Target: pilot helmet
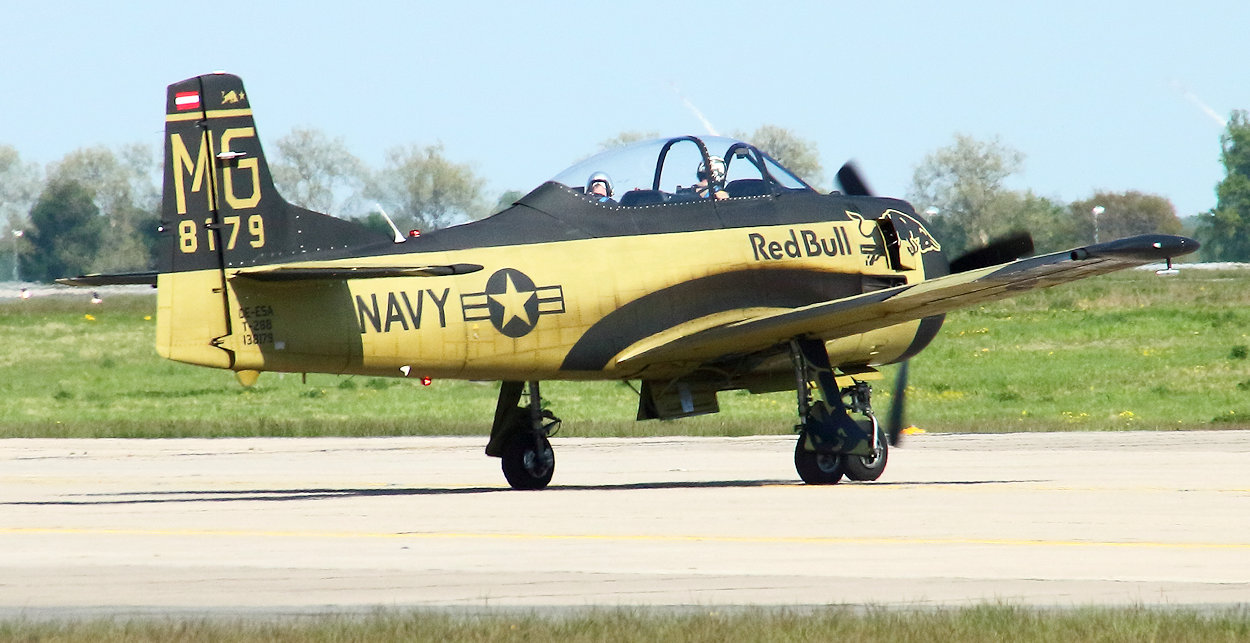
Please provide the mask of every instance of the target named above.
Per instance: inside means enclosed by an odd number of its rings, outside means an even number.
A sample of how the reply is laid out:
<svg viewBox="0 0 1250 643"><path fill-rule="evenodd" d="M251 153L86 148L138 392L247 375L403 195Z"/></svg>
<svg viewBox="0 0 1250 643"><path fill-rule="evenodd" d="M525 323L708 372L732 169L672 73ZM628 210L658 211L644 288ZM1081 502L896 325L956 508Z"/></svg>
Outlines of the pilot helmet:
<svg viewBox="0 0 1250 643"><path fill-rule="evenodd" d="M713 155L709 159L711 167L711 176L709 177L705 163L701 162L698 168L697 174L697 178L702 181L713 180L711 181L718 182L724 178L725 174L725 166L723 158Z"/></svg>
<svg viewBox="0 0 1250 643"><path fill-rule="evenodd" d="M592 193L591 187L597 182L601 182L605 185L606 191L606 196L612 197L613 193L612 183L609 176L603 172L595 172L588 178L585 191L588 195Z"/></svg>

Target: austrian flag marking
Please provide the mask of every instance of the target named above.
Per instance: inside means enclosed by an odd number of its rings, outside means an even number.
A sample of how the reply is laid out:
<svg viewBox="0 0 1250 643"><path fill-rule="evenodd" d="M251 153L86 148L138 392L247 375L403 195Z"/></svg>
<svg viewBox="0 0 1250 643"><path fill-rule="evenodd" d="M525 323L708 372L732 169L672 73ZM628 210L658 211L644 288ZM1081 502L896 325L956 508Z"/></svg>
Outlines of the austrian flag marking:
<svg viewBox="0 0 1250 643"><path fill-rule="evenodd" d="M174 104L177 110L182 111L200 108L200 96L198 92L190 91L192 92L179 92L175 94Z"/></svg>

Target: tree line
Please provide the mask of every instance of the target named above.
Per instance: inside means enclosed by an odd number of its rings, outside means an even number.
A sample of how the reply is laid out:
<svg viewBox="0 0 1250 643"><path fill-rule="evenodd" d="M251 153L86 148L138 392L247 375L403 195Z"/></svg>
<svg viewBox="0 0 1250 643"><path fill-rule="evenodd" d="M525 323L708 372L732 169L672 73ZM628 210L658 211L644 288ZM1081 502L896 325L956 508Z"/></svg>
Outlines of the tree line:
<svg viewBox="0 0 1250 643"><path fill-rule="evenodd" d="M40 282L77 274L150 269L155 263L158 239L160 162L153 148L143 145L83 147L44 167L22 160L17 149L0 143L0 281L17 277ZM1027 190L1011 190L1004 182L1022 169L1025 155L999 141L956 135L952 143L929 154L916 167L907 198L931 223L945 250L954 255L1020 229L1032 232L1039 253L1144 233L1181 233L1183 225L1167 197L1137 191L1101 192L1068 204ZM269 159L274 182L287 200L316 211L354 219L390 234L382 209L402 229L435 229L480 218L509 206L523 193L512 189L493 198L485 192L485 180L468 164L451 159L441 144L396 146L387 152L382 168L373 169L350 152L343 140L309 128L297 128L277 140ZM1216 188L1217 207L1196 216L1193 233L1203 244L1203 260L1250 261L1250 115L1235 112L1220 140L1226 176ZM735 137L751 142L813 185L825 190L826 175L815 144L782 127L765 125L750 133L734 132ZM600 151L657 135L647 132L625 132L599 144Z"/></svg>

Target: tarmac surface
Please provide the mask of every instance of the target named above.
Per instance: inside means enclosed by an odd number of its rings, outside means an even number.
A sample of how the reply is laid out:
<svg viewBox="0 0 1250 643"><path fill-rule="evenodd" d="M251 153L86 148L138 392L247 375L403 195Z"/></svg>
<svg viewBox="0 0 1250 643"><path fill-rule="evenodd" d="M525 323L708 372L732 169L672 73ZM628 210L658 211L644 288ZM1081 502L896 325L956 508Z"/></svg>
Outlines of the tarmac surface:
<svg viewBox="0 0 1250 643"><path fill-rule="evenodd" d="M236 612L284 614L363 610L378 607L488 608L729 605L798 606L845 604L911 608L1000 602L1029 606L1113 605L1222 606L1250 604L1250 431L1217 432L924 435L907 437L879 482L805 487L794 474L792 437L608 439L554 438L558 465L551 488L537 492L510 491L480 438L65 440L0 439L0 615Z"/></svg>

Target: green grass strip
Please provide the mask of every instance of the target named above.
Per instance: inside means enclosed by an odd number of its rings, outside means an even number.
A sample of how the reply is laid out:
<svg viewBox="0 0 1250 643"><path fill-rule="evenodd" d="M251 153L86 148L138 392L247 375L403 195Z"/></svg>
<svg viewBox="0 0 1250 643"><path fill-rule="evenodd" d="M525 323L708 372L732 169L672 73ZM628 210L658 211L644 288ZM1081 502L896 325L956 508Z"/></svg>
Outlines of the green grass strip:
<svg viewBox="0 0 1250 643"><path fill-rule="evenodd" d="M918 610L836 607L797 610L760 608L661 608L506 610L479 613L444 610L411 611L391 610L359 615L285 617L117 618L0 621L0 637L5 640L122 642L171 641L268 641L272 642L405 641L607 642L626 641L719 642L738 641L975 642L1068 642L1073 641L1132 642L1244 641L1250 639L1250 614L1245 607L1202 611L1177 608L1150 609L1142 607L1112 608L1032 609L999 604L960 608Z"/></svg>
<svg viewBox="0 0 1250 643"><path fill-rule="evenodd" d="M907 420L928 431L981 432L1144 429L1151 430L1250 428L1250 270L1187 270L1166 279L1144 270L1119 273L950 314L936 341L913 361ZM413 379L265 373L253 389L239 387L231 373L161 360L153 350L155 296L112 296L93 306L86 295L0 302L0 437L167 437L487 435L498 384L441 380L426 388ZM720 414L675 421L634 422L638 398L631 387L619 382L549 382L542 389L548 404L565 422L561 435L592 437L782 434L791 432L795 419L793 394L722 393ZM886 367L887 380L875 384L874 404L888 410L895 367Z"/></svg>

